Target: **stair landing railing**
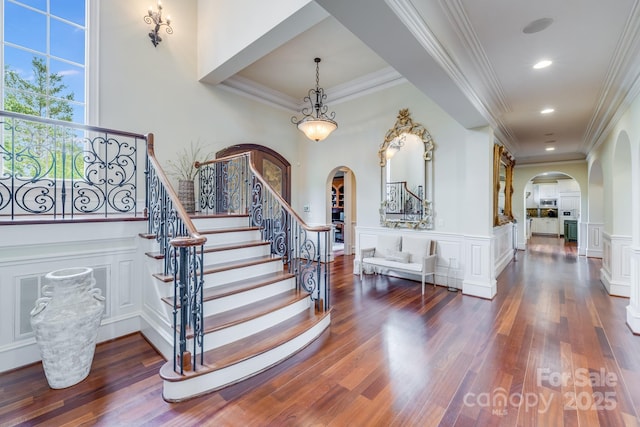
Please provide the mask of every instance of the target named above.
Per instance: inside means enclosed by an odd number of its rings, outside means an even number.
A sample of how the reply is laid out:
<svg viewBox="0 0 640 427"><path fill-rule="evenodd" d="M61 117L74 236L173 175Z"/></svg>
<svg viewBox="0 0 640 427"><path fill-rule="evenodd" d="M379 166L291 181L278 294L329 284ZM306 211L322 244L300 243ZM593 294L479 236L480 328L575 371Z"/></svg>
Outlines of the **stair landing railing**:
<svg viewBox="0 0 640 427"><path fill-rule="evenodd" d="M199 208L203 214L248 214L249 226L260 227L263 240L270 242L271 254L282 258L285 270L294 275L297 288L308 292L318 311L327 311L330 307L330 268L331 244L330 237L331 225L308 226L282 197L273 188L255 168L249 152L200 163L196 162L196 166L199 170Z"/></svg>
<svg viewBox="0 0 640 427"><path fill-rule="evenodd" d="M61 221L102 221L112 219L144 218L145 197L143 168L146 162L145 135L10 112L0 110L0 223L52 222Z"/></svg>

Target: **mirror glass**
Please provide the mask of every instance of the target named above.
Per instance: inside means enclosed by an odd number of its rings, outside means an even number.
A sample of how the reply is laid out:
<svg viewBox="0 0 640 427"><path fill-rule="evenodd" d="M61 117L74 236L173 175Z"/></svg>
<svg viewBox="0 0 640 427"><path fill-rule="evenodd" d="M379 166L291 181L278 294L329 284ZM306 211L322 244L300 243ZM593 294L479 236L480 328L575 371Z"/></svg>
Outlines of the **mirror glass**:
<svg viewBox="0 0 640 427"><path fill-rule="evenodd" d="M512 206L512 197L513 189L512 185L513 175L513 170L515 162L510 153L502 146L495 144L494 147L494 226L502 225L513 221Z"/></svg>
<svg viewBox="0 0 640 427"><path fill-rule="evenodd" d="M381 225L389 227L402 227L432 229L432 205L431 196L432 192L431 167L431 155L433 148L433 143L430 135L422 125L414 123L411 118L408 109L400 110L395 126L387 132L385 139L379 150L379 155L381 170Z"/></svg>

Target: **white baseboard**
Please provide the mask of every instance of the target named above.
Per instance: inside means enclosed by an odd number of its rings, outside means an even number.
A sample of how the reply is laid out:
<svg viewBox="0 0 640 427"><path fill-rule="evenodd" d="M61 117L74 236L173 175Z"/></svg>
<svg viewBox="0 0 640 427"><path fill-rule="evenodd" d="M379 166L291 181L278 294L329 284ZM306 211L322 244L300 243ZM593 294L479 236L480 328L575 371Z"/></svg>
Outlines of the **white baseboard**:
<svg viewBox="0 0 640 427"><path fill-rule="evenodd" d="M630 285L627 283L615 281L611 279L611 278L605 270L601 268L600 271L600 279L603 284L609 295L630 298Z"/></svg>
<svg viewBox="0 0 640 427"><path fill-rule="evenodd" d="M12 343L6 346L0 347L0 373L19 368L34 363L41 361L40 351L34 337L21 341ZM138 312L133 314L116 318L112 318L108 319L102 323L98 332L97 343L99 343L120 337L140 330L140 317Z"/></svg>
<svg viewBox="0 0 640 427"><path fill-rule="evenodd" d="M640 335L640 313L636 310L630 305L626 306L627 316L627 324L631 330L635 335Z"/></svg>
<svg viewBox="0 0 640 427"><path fill-rule="evenodd" d="M490 287L485 284L483 283L473 283L469 281L463 281L462 288L463 294L477 297L485 299L493 299L497 292L497 285L495 279Z"/></svg>

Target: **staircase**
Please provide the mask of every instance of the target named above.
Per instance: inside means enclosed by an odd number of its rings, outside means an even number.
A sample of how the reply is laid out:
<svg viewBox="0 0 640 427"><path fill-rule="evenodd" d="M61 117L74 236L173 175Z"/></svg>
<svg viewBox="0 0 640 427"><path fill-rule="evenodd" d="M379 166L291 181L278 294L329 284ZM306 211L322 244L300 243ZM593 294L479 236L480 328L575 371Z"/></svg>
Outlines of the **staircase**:
<svg viewBox="0 0 640 427"><path fill-rule="evenodd" d="M330 325L330 311L316 311L308 293L297 288L294 274L283 271L283 258L271 254L270 242L261 240L261 229L247 225L249 221L247 215L199 215L190 217L199 234L208 238L203 248L204 271L203 308L203 363L194 370L184 370L182 374L175 371L173 360L169 360L159 372L163 382L163 396L166 401L177 402L191 398L225 387L262 372L294 354L316 339ZM170 313L174 305L173 275L153 274L155 279L166 285L166 292L162 298ZM160 272L163 255L157 251L146 255L157 260ZM193 347L193 332L186 335L188 349Z"/></svg>

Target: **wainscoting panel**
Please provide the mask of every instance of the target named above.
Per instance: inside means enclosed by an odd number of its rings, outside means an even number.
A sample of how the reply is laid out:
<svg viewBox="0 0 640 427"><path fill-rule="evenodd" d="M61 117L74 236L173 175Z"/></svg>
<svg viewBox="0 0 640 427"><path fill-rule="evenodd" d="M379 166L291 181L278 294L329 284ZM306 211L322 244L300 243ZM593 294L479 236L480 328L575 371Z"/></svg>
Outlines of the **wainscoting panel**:
<svg viewBox="0 0 640 427"><path fill-rule="evenodd" d="M45 281L45 274L55 270L76 267L90 267L94 269L95 287L101 290L106 299L106 307L98 337L99 341L115 338L124 334L137 331L140 327L141 293L140 282L135 280L139 268L138 257L138 234L145 231L145 222L112 223L98 223L15 226L3 226L3 238L0 244L0 291L4 297L0 299L0 324L13 326L0 329L0 373L40 360L40 356L30 324L30 313L41 294L41 288Z"/></svg>
<svg viewBox="0 0 640 427"><path fill-rule="evenodd" d="M588 257L603 258L603 242L602 235L604 228L604 223L586 223L584 225L586 229L583 234L587 238L580 241L586 241L586 251L585 255Z"/></svg>
<svg viewBox="0 0 640 427"><path fill-rule="evenodd" d="M607 290L610 295L625 297L630 297L631 271L631 248L632 240L630 236L613 236L606 233L602 233L603 249L603 262L601 270L601 279Z"/></svg>
<svg viewBox="0 0 640 427"><path fill-rule="evenodd" d="M450 285L462 289L463 293L484 298L494 298L496 286L491 253L491 237L465 236L460 234L429 231L419 231L407 229L397 229L378 227L356 227L356 256L354 260L354 275L359 273L360 252L361 248L375 247L378 235L409 235L416 233L427 236L437 242L437 253L436 280L439 285Z"/></svg>

